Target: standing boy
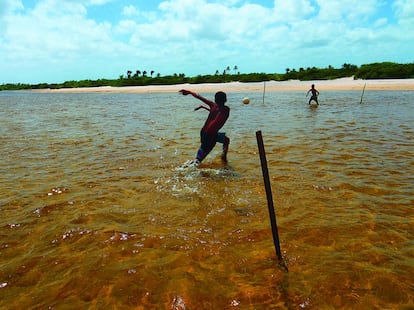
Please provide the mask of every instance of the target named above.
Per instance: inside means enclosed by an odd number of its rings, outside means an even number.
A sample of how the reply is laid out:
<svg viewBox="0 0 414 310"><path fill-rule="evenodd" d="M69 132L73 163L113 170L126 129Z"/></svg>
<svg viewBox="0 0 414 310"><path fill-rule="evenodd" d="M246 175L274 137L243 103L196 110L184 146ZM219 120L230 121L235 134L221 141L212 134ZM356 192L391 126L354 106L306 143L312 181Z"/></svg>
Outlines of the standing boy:
<svg viewBox="0 0 414 310"><path fill-rule="evenodd" d="M194 164L197 165L211 152L217 142L223 143L223 152L221 158L223 162L227 162L227 155L230 139L223 132L219 132L229 117L230 109L229 107L225 105L227 99L225 93L220 91L215 94L215 102L211 101L191 91L182 89L179 92L186 96L190 94L194 97L200 100L208 106L200 105L196 110L203 108L209 111L209 114L200 132L201 145L194 160Z"/></svg>
<svg viewBox="0 0 414 310"><path fill-rule="evenodd" d="M314 84L312 84L311 87L311 89L307 92L306 97L307 97L310 91L312 94L308 104L310 105L312 100L314 100L317 104L318 105L319 105L318 100L319 91L316 90Z"/></svg>

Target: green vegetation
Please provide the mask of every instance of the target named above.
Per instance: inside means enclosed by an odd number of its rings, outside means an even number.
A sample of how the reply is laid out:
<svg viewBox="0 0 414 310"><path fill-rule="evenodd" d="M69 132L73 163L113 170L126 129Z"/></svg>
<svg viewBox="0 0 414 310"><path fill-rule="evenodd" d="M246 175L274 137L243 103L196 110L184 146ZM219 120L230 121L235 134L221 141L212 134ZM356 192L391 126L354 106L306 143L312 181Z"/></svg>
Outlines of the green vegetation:
<svg viewBox="0 0 414 310"><path fill-rule="evenodd" d="M6 84L0 85L0 90L48 89L75 88L109 86L115 87L132 86L161 85L171 85L185 83L195 84L208 83L223 83L235 81L242 82L260 82L273 80L277 81L294 80L326 80L354 76L355 79L397 79L414 78L414 63L406 64L401 64L389 62L382 62L363 65L359 67L351 64L343 64L341 68L336 68L329 66L326 68L319 68L313 67L294 69L286 68L286 72L281 74L277 73L255 73L241 74L235 65L232 71L229 66L221 73L217 69L214 75L198 75L194 77L186 77L185 74L178 74L162 76L159 73L154 76L154 71L150 71L150 75L145 71L138 70L134 73L128 69L126 76L122 75L117 79L105 79L91 80L69 81L62 83L49 84L45 83L30 85L32 84Z"/></svg>
<svg viewBox="0 0 414 310"><path fill-rule="evenodd" d="M367 65L362 65L358 70L355 77L361 79L397 79L414 78L414 63L408 64L401 64L389 62L384 62L382 63L375 63Z"/></svg>

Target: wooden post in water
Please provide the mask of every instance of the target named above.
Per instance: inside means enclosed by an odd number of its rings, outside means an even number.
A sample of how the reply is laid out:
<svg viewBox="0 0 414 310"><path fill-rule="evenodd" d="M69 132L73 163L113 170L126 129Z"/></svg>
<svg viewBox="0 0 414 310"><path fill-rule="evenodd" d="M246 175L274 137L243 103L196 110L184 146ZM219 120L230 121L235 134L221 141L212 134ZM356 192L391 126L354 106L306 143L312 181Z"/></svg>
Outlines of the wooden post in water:
<svg viewBox="0 0 414 310"><path fill-rule="evenodd" d="M366 83L365 82L361 96L360 103L361 104L362 104L364 92L365 92Z"/></svg>
<svg viewBox="0 0 414 310"><path fill-rule="evenodd" d="M266 85L266 81L264 81L263 97L262 99L264 100L262 100L264 105L265 102L264 99L265 101L265 95Z"/></svg>
<svg viewBox="0 0 414 310"><path fill-rule="evenodd" d="M280 246L278 231L275 211L274 208L271 188L270 181L267 164L263 140L261 131L257 131L256 135L260 157L261 164L267 199L270 220L273 238L274 244L280 267L288 273L288 269L283 259L281 251Z"/></svg>

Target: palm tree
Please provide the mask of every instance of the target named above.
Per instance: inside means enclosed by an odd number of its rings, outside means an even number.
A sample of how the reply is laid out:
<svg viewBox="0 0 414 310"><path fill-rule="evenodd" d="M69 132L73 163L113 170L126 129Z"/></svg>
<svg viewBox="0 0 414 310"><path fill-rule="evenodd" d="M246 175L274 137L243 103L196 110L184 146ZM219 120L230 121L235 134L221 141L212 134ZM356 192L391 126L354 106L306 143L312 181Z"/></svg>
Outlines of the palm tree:
<svg viewBox="0 0 414 310"><path fill-rule="evenodd" d="M152 77L154 73L154 70L151 70L150 74L151 76Z"/></svg>
<svg viewBox="0 0 414 310"><path fill-rule="evenodd" d="M142 76L146 76L147 75L147 71L145 69L142 73Z"/></svg>
<svg viewBox="0 0 414 310"><path fill-rule="evenodd" d="M217 69L215 73L215 75L219 75L219 70Z"/></svg>
<svg viewBox="0 0 414 310"><path fill-rule="evenodd" d="M234 67L234 71L236 75L238 68L238 67L236 64Z"/></svg>
<svg viewBox="0 0 414 310"><path fill-rule="evenodd" d="M132 72L133 71L128 70L127 73L127 77L128 79L131 78Z"/></svg>

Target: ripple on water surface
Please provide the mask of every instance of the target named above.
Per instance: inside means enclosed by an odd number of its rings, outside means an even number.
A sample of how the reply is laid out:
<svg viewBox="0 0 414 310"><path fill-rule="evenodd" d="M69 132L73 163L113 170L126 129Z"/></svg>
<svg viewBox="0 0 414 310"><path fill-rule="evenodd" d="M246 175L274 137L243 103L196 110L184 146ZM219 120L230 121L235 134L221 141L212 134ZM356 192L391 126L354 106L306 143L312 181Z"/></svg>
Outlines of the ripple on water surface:
<svg viewBox="0 0 414 310"><path fill-rule="evenodd" d="M303 93L267 92L264 105L260 94L233 93L228 96L232 115L224 128L231 140L228 165L220 163L220 143L198 168L182 168L182 164L193 158L199 145L199 132L207 113L191 111L199 104L194 99L171 94L44 94L21 92L0 92L0 147L2 154L0 169L0 308L59 308L70 303L75 308L137 307L182 309L231 308L279 308L283 309L354 308L380 308L393 309L413 307L413 252L414 226L412 185L414 181L414 129L414 92L376 92L366 90L363 104L359 104L361 92L322 92L319 109L309 109ZM283 254L289 268L288 275L277 268L255 136L256 129L263 132ZM240 102L247 95L251 101L248 106Z"/></svg>

